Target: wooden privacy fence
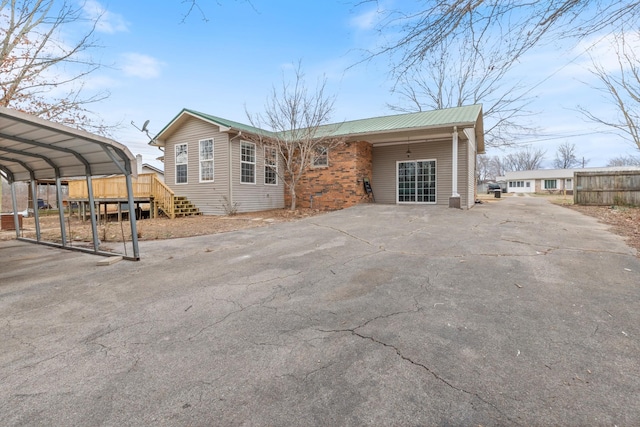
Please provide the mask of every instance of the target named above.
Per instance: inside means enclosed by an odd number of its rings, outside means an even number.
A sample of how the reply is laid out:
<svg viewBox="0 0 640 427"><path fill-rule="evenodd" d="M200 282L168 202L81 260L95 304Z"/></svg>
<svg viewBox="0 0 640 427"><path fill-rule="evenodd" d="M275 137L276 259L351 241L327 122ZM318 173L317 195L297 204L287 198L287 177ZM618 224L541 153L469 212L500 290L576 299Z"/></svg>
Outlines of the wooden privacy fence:
<svg viewBox="0 0 640 427"><path fill-rule="evenodd" d="M574 203L582 205L603 205L601 206L614 205L640 206L640 171L619 171L615 172L576 172L574 175Z"/></svg>

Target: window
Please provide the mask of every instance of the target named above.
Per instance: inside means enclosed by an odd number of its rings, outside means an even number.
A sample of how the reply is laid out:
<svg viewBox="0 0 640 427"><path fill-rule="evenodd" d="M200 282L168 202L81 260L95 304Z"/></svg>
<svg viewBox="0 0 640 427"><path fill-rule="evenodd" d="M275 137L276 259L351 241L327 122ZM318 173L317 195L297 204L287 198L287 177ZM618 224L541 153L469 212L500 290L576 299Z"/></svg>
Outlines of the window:
<svg viewBox="0 0 640 427"><path fill-rule="evenodd" d="M313 154L312 167L328 167L328 148L324 146L316 146Z"/></svg>
<svg viewBox="0 0 640 427"><path fill-rule="evenodd" d="M186 143L182 144L177 144L175 147L175 166L176 170L175 177L175 184L183 184L188 182L187 174L188 172L188 153L187 144Z"/></svg>
<svg viewBox="0 0 640 427"><path fill-rule="evenodd" d="M544 189L557 189L557 180L553 179L551 180L544 180Z"/></svg>
<svg viewBox="0 0 640 427"><path fill-rule="evenodd" d="M568 190L572 190L573 188L572 179L566 179L565 184L565 189Z"/></svg>
<svg viewBox="0 0 640 427"><path fill-rule="evenodd" d="M199 152L200 174L200 182L214 181L214 143L213 139L199 140Z"/></svg>
<svg viewBox="0 0 640 427"><path fill-rule="evenodd" d="M250 142L242 141L241 144L241 183L248 183L255 184L256 154L256 145Z"/></svg>
<svg viewBox="0 0 640 427"><path fill-rule="evenodd" d="M272 146L264 146L264 185L277 185L277 172L278 156L277 149Z"/></svg>
<svg viewBox="0 0 640 427"><path fill-rule="evenodd" d="M520 188L525 186L525 182L523 181L510 181L509 183L509 187L516 188Z"/></svg>

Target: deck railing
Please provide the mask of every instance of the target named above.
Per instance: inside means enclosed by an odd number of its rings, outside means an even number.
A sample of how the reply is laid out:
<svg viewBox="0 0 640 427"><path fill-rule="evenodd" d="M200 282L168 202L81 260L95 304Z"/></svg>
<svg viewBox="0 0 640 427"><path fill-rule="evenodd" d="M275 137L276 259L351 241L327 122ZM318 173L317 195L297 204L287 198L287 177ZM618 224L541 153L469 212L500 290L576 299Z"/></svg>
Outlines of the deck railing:
<svg viewBox="0 0 640 427"><path fill-rule="evenodd" d="M158 209L162 211L171 219L175 218L174 197L174 192L161 181L157 177L156 173L149 173L147 174L138 174L137 178L132 178L133 197L136 198L150 199L153 203L154 214L157 218ZM125 177L121 176L104 177L92 179L93 196L97 200L103 199L121 200L127 198L127 189ZM69 181L69 200L84 200L88 199L87 183L86 180Z"/></svg>
<svg viewBox="0 0 640 427"><path fill-rule="evenodd" d="M99 199L127 199L127 189L125 177L121 175L109 177L97 178L92 179L92 185L94 198ZM137 178L132 178L133 198L148 198L151 193L152 181L157 180L156 173L149 173L147 174L139 174ZM88 199L87 184L86 180L73 180L69 182L69 199Z"/></svg>
<svg viewBox="0 0 640 427"><path fill-rule="evenodd" d="M170 219L175 219L175 211L174 192L163 182L156 178L151 181L150 197L153 199L154 217L158 217L158 209L162 210Z"/></svg>

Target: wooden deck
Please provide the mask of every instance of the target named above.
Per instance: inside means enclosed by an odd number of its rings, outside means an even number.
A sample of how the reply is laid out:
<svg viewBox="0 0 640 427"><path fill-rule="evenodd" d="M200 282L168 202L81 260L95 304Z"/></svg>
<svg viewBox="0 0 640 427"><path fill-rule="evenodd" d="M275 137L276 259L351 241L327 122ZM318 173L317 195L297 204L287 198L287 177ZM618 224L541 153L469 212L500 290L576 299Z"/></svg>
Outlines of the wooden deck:
<svg viewBox="0 0 640 427"><path fill-rule="evenodd" d="M175 196L174 192L161 181L157 177L156 173L139 174L137 178L132 178L133 198L137 208L143 203L150 203L150 217L157 217L161 212L173 220L176 216L199 215L198 209L183 198ZM124 175L92 179L92 189L95 202L107 206L112 203L117 207L118 211L122 210L122 204L128 202L126 181ZM85 205L89 200L86 180L71 180L69 184L69 194L68 199L70 203L77 202Z"/></svg>

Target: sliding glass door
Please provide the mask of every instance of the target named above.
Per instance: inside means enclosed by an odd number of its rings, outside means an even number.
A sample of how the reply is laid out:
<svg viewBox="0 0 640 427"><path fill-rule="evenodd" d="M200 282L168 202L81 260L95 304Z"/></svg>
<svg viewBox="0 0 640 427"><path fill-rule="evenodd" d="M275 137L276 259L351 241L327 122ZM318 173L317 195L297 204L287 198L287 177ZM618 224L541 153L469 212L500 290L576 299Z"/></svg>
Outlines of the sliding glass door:
<svg viewBox="0 0 640 427"><path fill-rule="evenodd" d="M416 161L401 161L397 162L397 203L436 203L436 160L418 160Z"/></svg>

